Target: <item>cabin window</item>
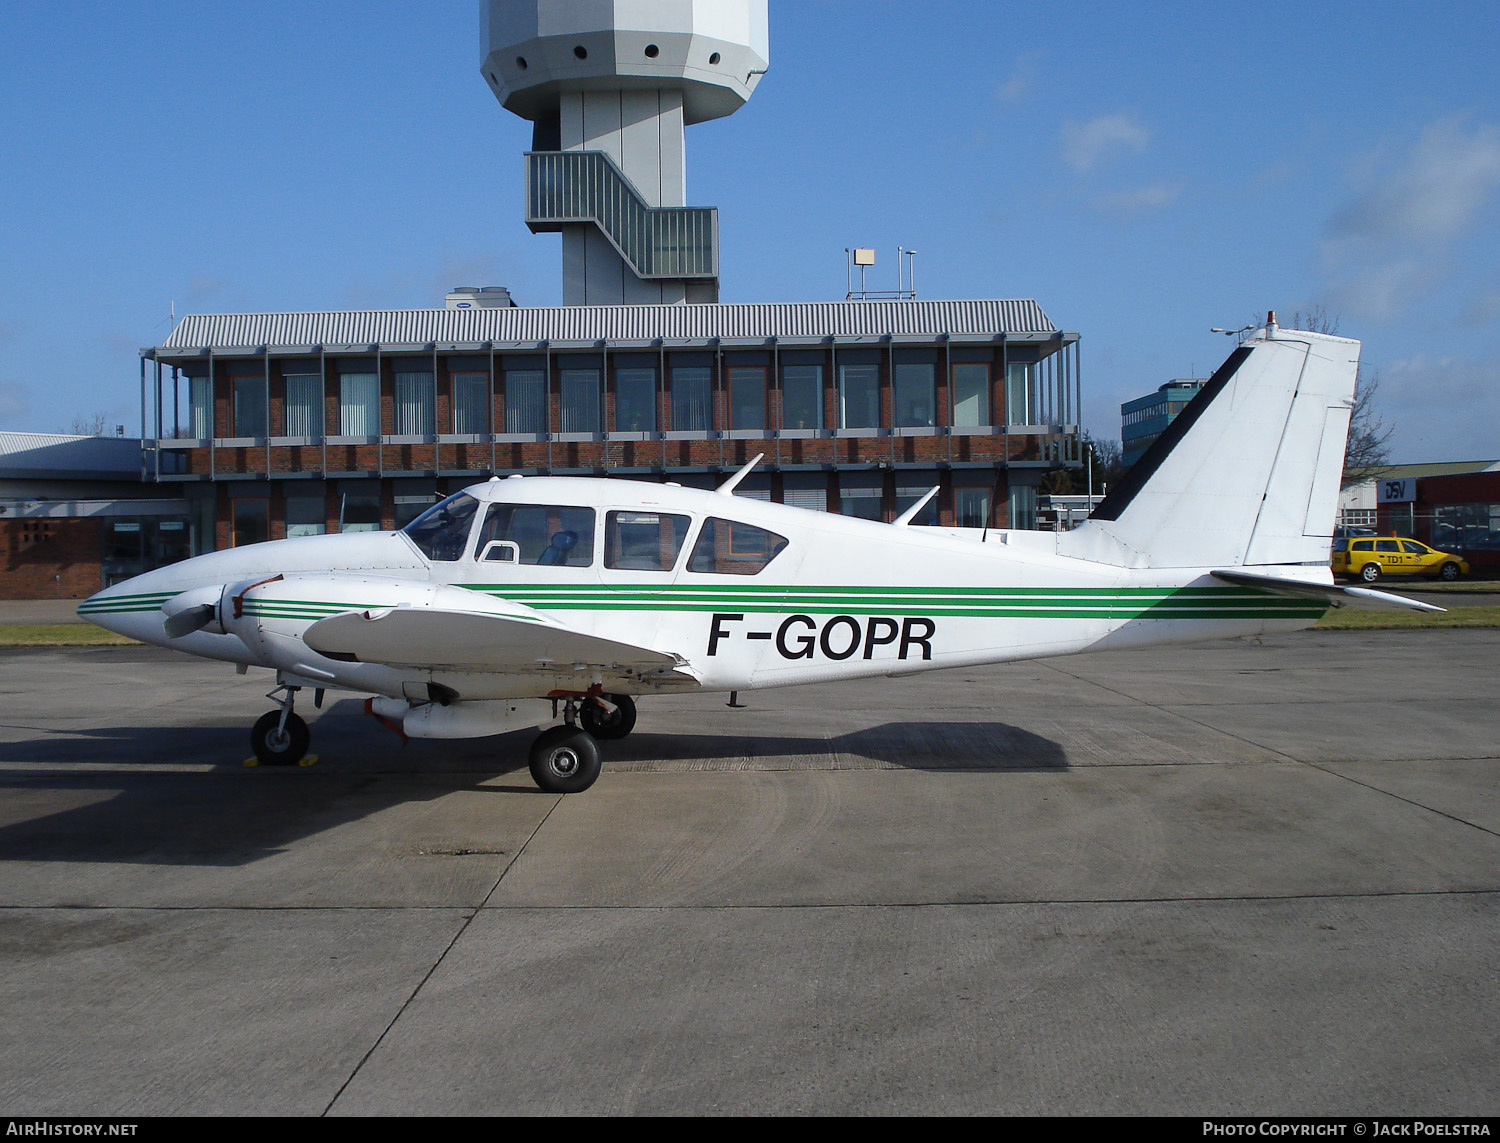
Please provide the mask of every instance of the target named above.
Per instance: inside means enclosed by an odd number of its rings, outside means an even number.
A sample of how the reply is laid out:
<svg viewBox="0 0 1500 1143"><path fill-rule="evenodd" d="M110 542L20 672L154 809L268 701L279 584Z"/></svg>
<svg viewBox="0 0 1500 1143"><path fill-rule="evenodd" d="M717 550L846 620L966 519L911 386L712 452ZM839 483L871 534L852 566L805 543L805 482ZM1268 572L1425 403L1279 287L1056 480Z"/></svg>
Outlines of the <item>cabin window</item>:
<svg viewBox="0 0 1500 1143"><path fill-rule="evenodd" d="M509 562L540 566L587 567L593 564L595 514L594 509L570 506L496 503L490 506L475 549L476 559L489 562Z"/></svg>
<svg viewBox="0 0 1500 1143"><path fill-rule="evenodd" d="M766 529L740 522L710 517L702 526L688 565L690 571L702 573L753 575L763 570L788 544L785 538Z"/></svg>
<svg viewBox="0 0 1500 1143"><path fill-rule="evenodd" d="M403 529L404 534L432 561L450 562L458 560L463 554L471 523L479 503L473 496L460 492L431 507Z"/></svg>
<svg viewBox="0 0 1500 1143"><path fill-rule="evenodd" d="M607 514L605 541L605 567L618 570L670 571L675 565L686 536L690 521L687 515L634 511L612 511Z"/></svg>

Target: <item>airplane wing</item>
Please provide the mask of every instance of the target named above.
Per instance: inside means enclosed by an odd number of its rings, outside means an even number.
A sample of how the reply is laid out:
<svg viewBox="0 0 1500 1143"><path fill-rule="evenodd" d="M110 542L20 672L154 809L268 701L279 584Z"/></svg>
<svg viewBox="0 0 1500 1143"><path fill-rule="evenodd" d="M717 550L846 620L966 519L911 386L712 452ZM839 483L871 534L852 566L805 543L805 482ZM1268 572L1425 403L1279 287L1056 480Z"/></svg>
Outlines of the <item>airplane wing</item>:
<svg viewBox="0 0 1500 1143"><path fill-rule="evenodd" d="M329 657L400 666L504 673L597 670L613 675L688 675L677 670L685 662L677 656L580 632L547 620L427 607L396 607L339 613L312 624L302 637L309 647Z"/></svg>
<svg viewBox="0 0 1500 1143"><path fill-rule="evenodd" d="M1445 608L1382 591L1363 587L1313 583L1292 578L1240 571L1216 570L1210 573L1215 578L1241 586L1256 587L1286 595L1294 595L1319 599L1333 607L1352 606L1369 609L1384 609L1401 608L1434 612L1446 612Z"/></svg>

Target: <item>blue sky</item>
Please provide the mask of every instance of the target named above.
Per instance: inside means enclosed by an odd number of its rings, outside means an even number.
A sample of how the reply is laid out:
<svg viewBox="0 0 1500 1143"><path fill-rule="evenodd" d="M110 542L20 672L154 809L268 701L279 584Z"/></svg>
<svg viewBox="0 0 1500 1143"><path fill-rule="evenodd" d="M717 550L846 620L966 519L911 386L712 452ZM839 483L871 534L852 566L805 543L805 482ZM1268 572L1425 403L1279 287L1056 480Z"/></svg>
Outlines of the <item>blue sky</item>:
<svg viewBox="0 0 1500 1143"><path fill-rule="evenodd" d="M1321 307L1364 344L1399 461L1500 458L1500 3L956 3L943 0L771 0L771 71L735 116L688 129L688 202L720 207L723 301L842 299L847 246L877 248L871 288L894 288L896 246L916 248L917 288L924 298L1034 296L1060 326L1082 333L1085 423L1097 436L1119 437L1118 404L1176 376L1207 375L1233 344L1208 329ZM560 302L559 239L529 234L522 220L522 161L530 126L501 109L478 76L478 11L469 0L445 2L0 2L0 429L60 431L96 414L138 432L138 349L167 337L171 305L181 313L439 305L451 285L506 284L523 305Z"/></svg>

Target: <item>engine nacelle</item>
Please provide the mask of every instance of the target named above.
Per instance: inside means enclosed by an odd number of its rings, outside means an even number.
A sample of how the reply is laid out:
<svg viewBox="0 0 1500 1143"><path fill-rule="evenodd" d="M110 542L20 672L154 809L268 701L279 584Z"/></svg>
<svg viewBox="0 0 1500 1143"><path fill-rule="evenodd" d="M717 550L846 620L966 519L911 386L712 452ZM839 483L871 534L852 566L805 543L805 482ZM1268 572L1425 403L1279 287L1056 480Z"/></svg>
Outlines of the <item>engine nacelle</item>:
<svg viewBox="0 0 1500 1143"><path fill-rule="evenodd" d="M445 706L435 702L416 704L389 698L375 698L370 710L386 719L400 722L404 733L412 738L449 739L481 737L550 724L553 720L551 701L543 699L470 701Z"/></svg>

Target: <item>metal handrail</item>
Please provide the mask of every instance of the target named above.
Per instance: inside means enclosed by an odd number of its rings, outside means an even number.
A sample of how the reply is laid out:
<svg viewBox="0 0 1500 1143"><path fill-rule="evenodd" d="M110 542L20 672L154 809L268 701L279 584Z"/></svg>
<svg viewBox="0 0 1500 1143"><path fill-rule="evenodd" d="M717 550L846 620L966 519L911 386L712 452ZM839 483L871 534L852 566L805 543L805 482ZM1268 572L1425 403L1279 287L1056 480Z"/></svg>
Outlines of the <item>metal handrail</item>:
<svg viewBox="0 0 1500 1143"><path fill-rule="evenodd" d="M527 224L534 232L551 231L566 223L594 223L641 279L717 278L717 208L651 207L605 151L567 151L526 153Z"/></svg>

